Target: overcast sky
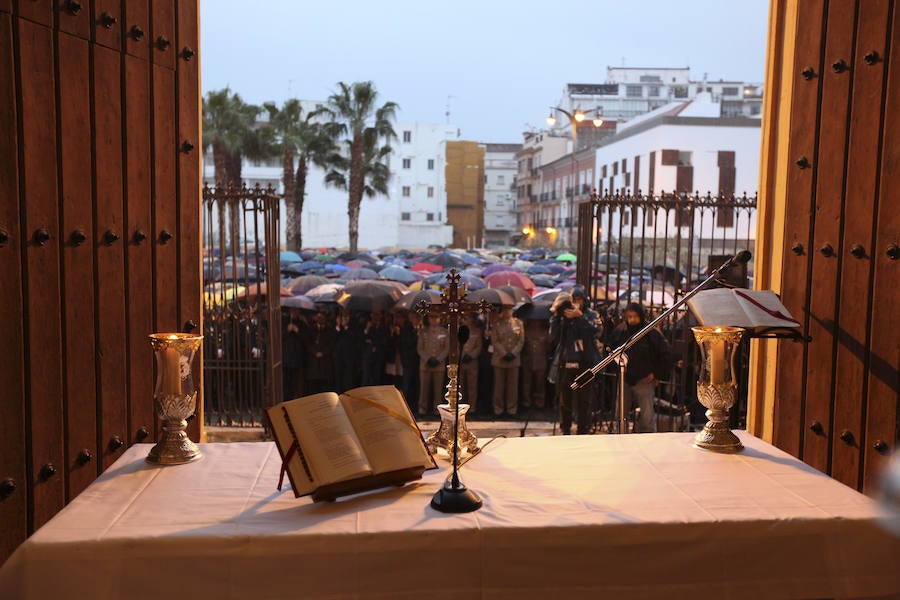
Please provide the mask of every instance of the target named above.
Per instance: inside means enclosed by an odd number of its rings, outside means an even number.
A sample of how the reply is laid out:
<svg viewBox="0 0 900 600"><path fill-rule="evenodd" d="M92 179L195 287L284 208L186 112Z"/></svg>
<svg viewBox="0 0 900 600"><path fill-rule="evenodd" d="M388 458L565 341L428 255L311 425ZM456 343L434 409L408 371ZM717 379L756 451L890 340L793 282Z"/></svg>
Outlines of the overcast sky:
<svg viewBox="0 0 900 600"><path fill-rule="evenodd" d="M548 107L559 102L566 82L603 83L607 66L650 67L691 67L692 79L729 80L763 82L769 0L724 1L720 0L617 0L613 1L453 0L432 1L384 0L202 0L201 4L201 59L203 92L228 86L249 102L282 101L289 97L325 100L340 81L374 80L381 102L392 100L400 105L398 120L444 124L449 101L450 122L458 126L464 139L486 142L519 142L528 125L543 126Z"/></svg>

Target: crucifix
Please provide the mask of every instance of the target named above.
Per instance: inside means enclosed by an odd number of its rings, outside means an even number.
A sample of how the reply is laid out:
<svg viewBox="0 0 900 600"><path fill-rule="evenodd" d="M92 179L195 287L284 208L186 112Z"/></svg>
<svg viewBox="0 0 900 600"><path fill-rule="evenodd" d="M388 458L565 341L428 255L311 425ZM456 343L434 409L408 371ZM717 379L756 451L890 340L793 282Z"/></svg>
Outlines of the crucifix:
<svg viewBox="0 0 900 600"><path fill-rule="evenodd" d="M417 303L414 308L420 315L440 319L447 324L449 339L449 347L447 371L449 380L445 397L446 402L438 406L441 422L439 429L427 437L425 442L430 452L434 453L439 448L445 449L450 456L454 458L454 447L465 450L471 454L478 453L477 438L466 428L465 415L471 405L460 402L461 392L459 385L459 359L462 347L468 338L470 332L466 326L460 327L460 318L465 314L486 313L492 310L492 306L484 300L474 303L464 301L467 294L465 284L460 285L461 276L455 269L451 269L446 278L449 284L441 293L441 303L433 304L423 300Z"/></svg>

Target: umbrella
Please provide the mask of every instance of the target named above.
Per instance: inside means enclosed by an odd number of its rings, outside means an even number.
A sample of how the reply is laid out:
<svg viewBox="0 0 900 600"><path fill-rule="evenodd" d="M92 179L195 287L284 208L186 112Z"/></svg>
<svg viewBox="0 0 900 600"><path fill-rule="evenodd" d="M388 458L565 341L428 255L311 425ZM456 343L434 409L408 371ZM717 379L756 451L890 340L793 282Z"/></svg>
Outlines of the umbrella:
<svg viewBox="0 0 900 600"><path fill-rule="evenodd" d="M280 263L285 264L298 262L302 262L303 260L302 256L296 252L292 251L280 251Z"/></svg>
<svg viewBox="0 0 900 600"><path fill-rule="evenodd" d="M376 281L352 281L346 284L341 292L335 297L335 301L341 306L347 309L362 311L376 311L390 309L404 294L396 287L389 282L374 280Z"/></svg>
<svg viewBox="0 0 900 600"><path fill-rule="evenodd" d="M339 264L327 264L324 270L337 273L342 273L351 269L345 265Z"/></svg>
<svg viewBox="0 0 900 600"><path fill-rule="evenodd" d="M323 264L316 261L306 261L281 265L281 273L290 276L297 276L310 273L323 272Z"/></svg>
<svg viewBox="0 0 900 600"><path fill-rule="evenodd" d="M554 272L547 265L533 265L524 269L524 272L530 275L549 274Z"/></svg>
<svg viewBox="0 0 900 600"><path fill-rule="evenodd" d="M296 308L306 310L315 310L315 302L307 296L300 295L281 299L281 307Z"/></svg>
<svg viewBox="0 0 900 600"><path fill-rule="evenodd" d="M671 264L654 264L651 270L653 277L676 285L680 283L685 277L684 273Z"/></svg>
<svg viewBox="0 0 900 600"><path fill-rule="evenodd" d="M318 254L312 259L324 263L335 263L336 259L330 255L326 254Z"/></svg>
<svg viewBox="0 0 900 600"><path fill-rule="evenodd" d="M433 304L441 304L441 297L440 293L434 290L410 290L404 294L393 306L393 310L414 310L420 301L424 301Z"/></svg>
<svg viewBox="0 0 900 600"><path fill-rule="evenodd" d="M533 263L529 261L525 260L516 260L512 265L513 269L523 271L521 270L525 270L533 265Z"/></svg>
<svg viewBox="0 0 900 600"><path fill-rule="evenodd" d="M451 252L444 251L429 255L422 258L420 262L430 264L441 266L444 269L451 268L455 268L459 269L464 267L468 263L461 257Z"/></svg>
<svg viewBox="0 0 900 600"><path fill-rule="evenodd" d="M532 298L529 292L527 292L523 289L511 286L499 286L501 287L495 288L505 292L514 299L514 304L528 303L532 303Z"/></svg>
<svg viewBox="0 0 900 600"><path fill-rule="evenodd" d="M207 305L219 304L243 295L246 291L246 287L230 283L222 282L218 282L206 286L204 289L204 300Z"/></svg>
<svg viewBox="0 0 900 600"><path fill-rule="evenodd" d="M485 283L482 279L467 273L463 272L458 274L460 278L459 285L465 284L468 290L475 290L487 287ZM448 286L447 273L440 273L428 277L422 281L423 287L434 286L438 287L442 289Z"/></svg>
<svg viewBox="0 0 900 600"><path fill-rule="evenodd" d="M514 271L503 271L486 276L484 279L488 286L494 288L507 285L521 288L530 293L535 286L532 280L527 276L521 273Z"/></svg>
<svg viewBox="0 0 900 600"><path fill-rule="evenodd" d="M421 280L424 276L419 273L421 272L413 272L401 266L396 265L392 265L384 268L377 273L380 279L396 281L403 283L408 284Z"/></svg>
<svg viewBox="0 0 900 600"><path fill-rule="evenodd" d="M574 263L577 261L577 257L573 254L569 253L564 253L557 256L556 259L557 261L562 262Z"/></svg>
<svg viewBox="0 0 900 600"><path fill-rule="evenodd" d="M497 288L485 288L473 291L467 294L466 301L475 303L483 300L495 306L503 306L501 305L512 306L516 304L515 300L509 293Z"/></svg>
<svg viewBox="0 0 900 600"><path fill-rule="evenodd" d="M329 302L334 301L335 295L339 293L344 287L342 284L334 283L327 283L315 287L307 291L305 295L317 302Z"/></svg>
<svg viewBox="0 0 900 600"><path fill-rule="evenodd" d="M319 253L314 250L307 249L303 250L299 253L303 260L311 260Z"/></svg>
<svg viewBox="0 0 900 600"><path fill-rule="evenodd" d="M348 281L355 280L374 280L378 278L378 274L374 270L367 268L352 268L347 270L340 275L341 279Z"/></svg>
<svg viewBox="0 0 900 600"><path fill-rule="evenodd" d="M543 294L539 297L535 298L533 303L524 305L518 308L514 314L521 319L540 320L548 320L552 315L550 311L553 302L561 291L559 290L553 290L552 293Z"/></svg>
<svg viewBox="0 0 900 600"><path fill-rule="evenodd" d="M328 279L319 275L304 275L289 281L285 286L294 295L298 295L303 294L317 286L324 284L329 283Z"/></svg>
<svg viewBox="0 0 900 600"><path fill-rule="evenodd" d="M252 284L242 291L237 294L236 297L251 300L259 296L267 295L267 282L258 283ZM279 295L282 297L292 297L293 295L289 289L279 285Z"/></svg>
<svg viewBox="0 0 900 600"><path fill-rule="evenodd" d="M546 275L532 275L531 278L534 284L539 287L549 288L553 288L558 282L552 278Z"/></svg>
<svg viewBox="0 0 900 600"><path fill-rule="evenodd" d="M482 276L486 276L496 272L509 271L513 271L515 270L512 266L499 263L491 264L487 266L483 269Z"/></svg>
<svg viewBox="0 0 900 600"><path fill-rule="evenodd" d="M414 271L425 272L441 272L444 270L441 266L433 264L421 262L417 262L410 267L410 270Z"/></svg>

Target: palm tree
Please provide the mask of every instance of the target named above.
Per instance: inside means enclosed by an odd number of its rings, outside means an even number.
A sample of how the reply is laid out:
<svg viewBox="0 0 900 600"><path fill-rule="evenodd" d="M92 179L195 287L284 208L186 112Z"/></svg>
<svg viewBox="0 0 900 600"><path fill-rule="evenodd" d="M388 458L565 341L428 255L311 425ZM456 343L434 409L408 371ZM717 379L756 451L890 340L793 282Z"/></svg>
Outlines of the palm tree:
<svg viewBox="0 0 900 600"><path fill-rule="evenodd" d="M257 158L264 154L264 146L259 129L255 126L257 117L262 109L258 106L246 103L237 93L232 93L229 87L220 90L210 91L202 101L203 121L203 137L204 149L212 147L216 185L221 188L231 185L240 186L242 179L242 157ZM239 240L240 226L240 201L233 198L228 201L229 238L226 242L234 251ZM219 219L220 227L225 221L225 206L220 202L219 209Z"/></svg>
<svg viewBox="0 0 900 600"><path fill-rule="evenodd" d="M203 137L204 149L212 147L216 184L223 187L229 184L240 185L241 179L241 161L243 156L255 155L259 145L255 139L257 135L255 127L256 119L262 109L258 106L246 103L237 93L232 93L229 87L220 90L210 91L202 101L203 121Z"/></svg>
<svg viewBox="0 0 900 600"><path fill-rule="evenodd" d="M388 102L376 109L377 92L372 81L349 84L338 82L339 90L330 96L325 110L331 115L332 123L329 132L336 140L341 137L339 151L331 155L329 162L331 169L326 176L326 183L348 191L349 243L351 253L357 252L359 216L363 195L371 197L378 193L386 194L390 171L386 160L391 151L390 143L396 136L391 123L398 107L395 102Z"/></svg>
<svg viewBox="0 0 900 600"><path fill-rule="evenodd" d="M269 114L268 135L277 155L282 156L284 193L286 212L286 249L296 251L302 248L302 237L301 222L307 176L310 162L324 168L328 156L334 152L333 139L328 135L325 124L315 121L321 111L304 112L300 101L296 99L288 99L279 110L273 101L263 105ZM293 160L297 157L297 168L295 173Z"/></svg>

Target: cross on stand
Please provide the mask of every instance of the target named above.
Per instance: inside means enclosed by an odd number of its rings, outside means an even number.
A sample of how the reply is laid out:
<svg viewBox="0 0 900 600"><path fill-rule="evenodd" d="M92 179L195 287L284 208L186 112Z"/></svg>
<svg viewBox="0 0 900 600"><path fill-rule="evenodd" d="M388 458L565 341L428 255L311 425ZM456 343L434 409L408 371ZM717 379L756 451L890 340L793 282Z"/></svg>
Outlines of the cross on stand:
<svg viewBox="0 0 900 600"><path fill-rule="evenodd" d="M428 450L434 454L438 448L444 448L452 459L454 442L458 440L458 448L473 454L478 453L477 438L466 428L465 415L471 405L459 402L461 395L458 378L459 360L461 345L465 342L460 335L459 319L462 315L489 312L493 307L483 299L476 303L466 302L466 286L458 284L462 276L453 268L446 277L449 285L441 292L441 304L432 304L424 300L417 303L414 308L420 315L440 318L447 323L449 338L449 347L447 371L449 380L445 397L446 403L438 406L441 422L439 429L427 437L425 441ZM468 339L466 333L462 336Z"/></svg>

